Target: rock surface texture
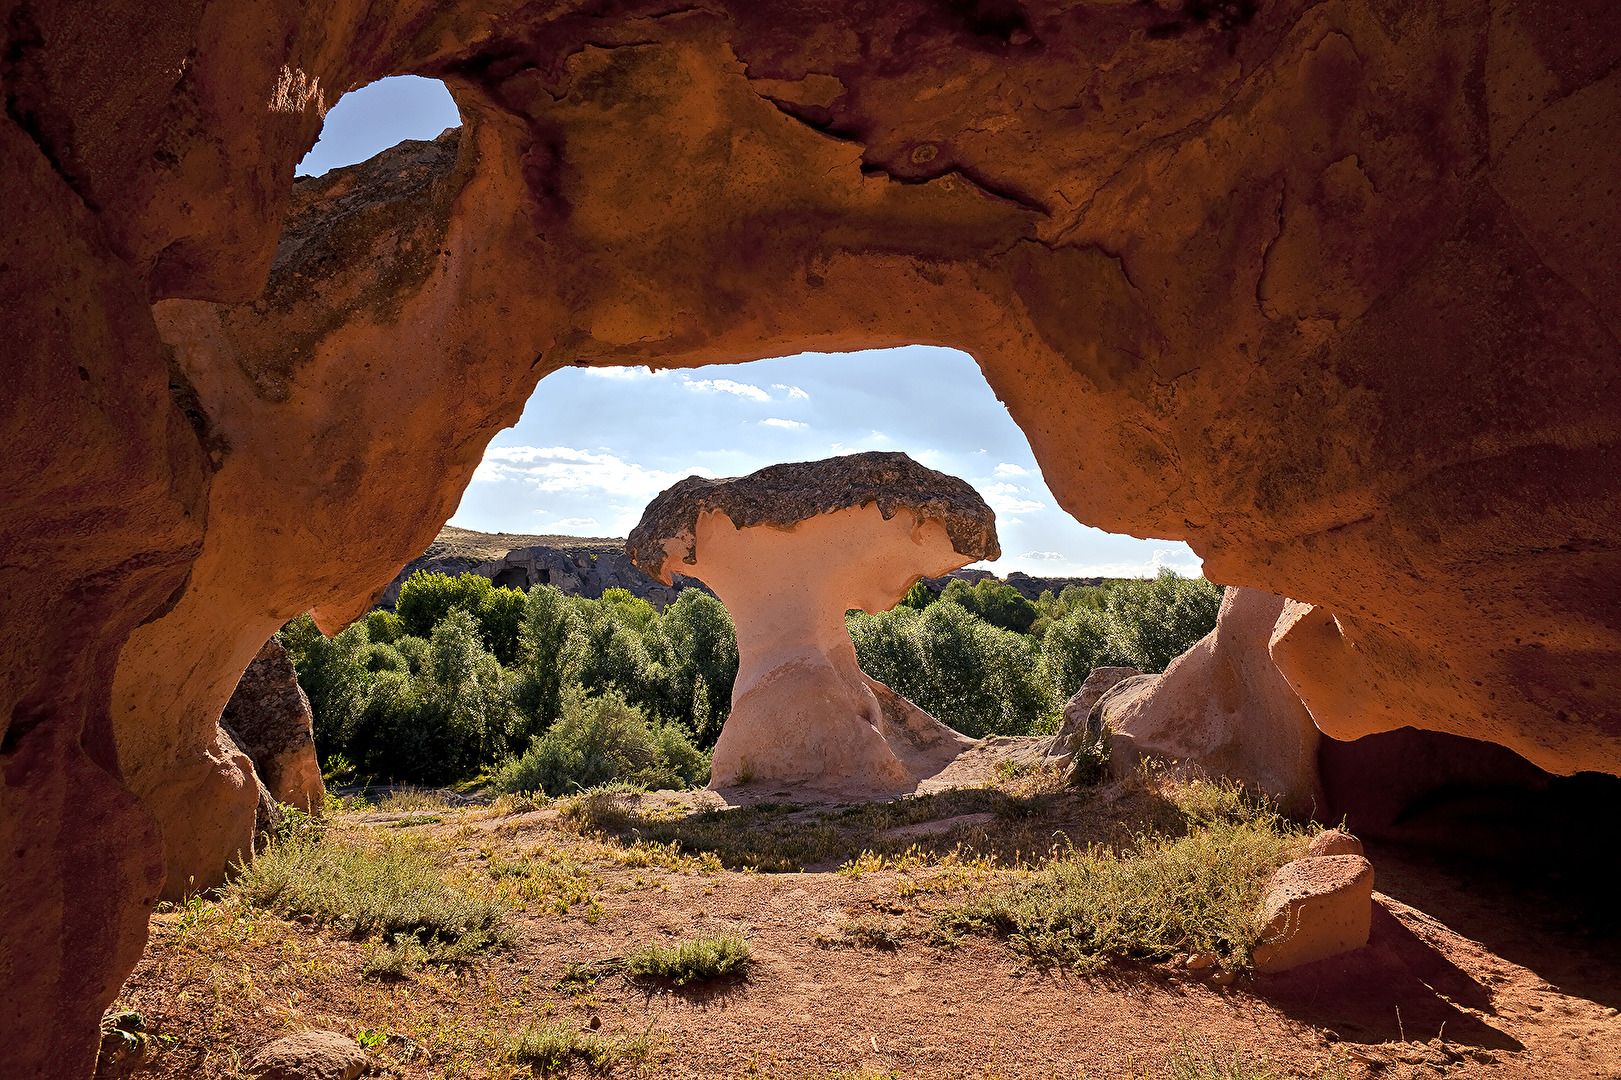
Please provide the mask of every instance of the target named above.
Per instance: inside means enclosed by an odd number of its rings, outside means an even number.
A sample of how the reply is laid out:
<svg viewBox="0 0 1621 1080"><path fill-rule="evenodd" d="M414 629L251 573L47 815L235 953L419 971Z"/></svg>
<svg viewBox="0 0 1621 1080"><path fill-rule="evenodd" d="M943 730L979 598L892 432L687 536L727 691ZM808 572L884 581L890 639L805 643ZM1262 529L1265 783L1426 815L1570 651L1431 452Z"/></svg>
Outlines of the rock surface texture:
<svg viewBox="0 0 1621 1080"><path fill-rule="evenodd" d="M1263 929L1253 953L1256 969L1263 973L1275 973L1366 946L1371 928L1374 869L1361 854L1314 855L1290 862L1277 871L1267 885L1262 902L1261 921Z"/></svg>
<svg viewBox="0 0 1621 1080"><path fill-rule="evenodd" d="M1274 663L1268 648L1274 626L1288 601L1248 587L1230 587L1224 593L1215 628L1150 683L1117 684L1122 692L1099 702L1101 722L1113 733L1113 748L1129 761L1144 753L1162 759L1192 761L1210 772L1225 775L1273 796L1287 812L1302 816L1326 811L1319 777L1317 756L1320 735L1312 717Z"/></svg>
<svg viewBox="0 0 1621 1080"><path fill-rule="evenodd" d="M330 630L360 614L451 514L487 443L561 365L690 365L925 341L969 350L1024 432L1059 504L1090 526L1188 541L1213 579L1295 598L1304 607L1272 652L1324 732L1341 739L1412 725L1506 745L1549 772L1621 771L1621 468L1621 208L1613 197L1621 167L1621 8L1608 0L1537 4L1279 0L1250 4L1027 3L834 5L793 0L719 0L697 7L633 0L601 10L497 0L95 5L1 2L8 31L0 137L0 387L0 595L8 597L0 643L0 956L0 1075L83 1077L92 1066L98 1017L139 952L162 877L215 873L253 830L239 761L216 750L217 719L241 673L277 626L307 608ZM400 72L443 79L462 109L462 129L295 185L292 172L343 92ZM201 807L218 808L210 844L166 843Z"/></svg>
<svg viewBox="0 0 1621 1080"><path fill-rule="evenodd" d="M1082 685L1063 707L1060 727L1052 741L1048 754L1057 758L1067 758L1076 749L1070 745L1070 741L1077 733L1097 735L1099 729L1090 728L1089 719L1097 702L1106 692L1125 679L1142 676L1144 672L1132 667L1106 666L1092 670Z"/></svg>
<svg viewBox="0 0 1621 1080"><path fill-rule="evenodd" d="M273 800L313 814L321 814L325 792L313 734L313 717L309 700L297 680L297 674L290 656L275 637L269 638L249 664L221 715L221 722L251 759L262 783Z"/></svg>
<svg viewBox="0 0 1621 1080"><path fill-rule="evenodd" d="M736 626L740 662L730 712L713 751L712 786L725 787L758 778L877 790L907 787L936 771L971 742L861 671L844 621L847 609L883 611L893 607L917 581L975 561L1000 557L992 510L967 482L923 467L902 453L870 452L812 462L770 466L746 477L718 480L690 476L653 499L626 544L635 564L665 583L678 566L706 583L725 604Z"/></svg>
<svg viewBox="0 0 1621 1080"><path fill-rule="evenodd" d="M297 1033L273 1041L254 1053L248 1062L247 1072L255 1080L355 1080L370 1063L365 1051L352 1039L337 1032L316 1030Z"/></svg>

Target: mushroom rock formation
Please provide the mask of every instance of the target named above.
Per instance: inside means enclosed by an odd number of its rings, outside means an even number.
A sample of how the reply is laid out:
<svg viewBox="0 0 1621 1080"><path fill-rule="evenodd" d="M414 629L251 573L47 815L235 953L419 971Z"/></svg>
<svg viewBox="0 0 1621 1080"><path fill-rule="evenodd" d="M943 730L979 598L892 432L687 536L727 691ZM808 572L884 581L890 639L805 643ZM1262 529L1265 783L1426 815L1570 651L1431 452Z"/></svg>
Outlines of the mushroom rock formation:
<svg viewBox="0 0 1621 1080"><path fill-rule="evenodd" d="M1140 692L1099 699L1102 719L1114 736L1114 745L1131 759L1140 754L1192 762L1277 797L1284 810L1302 816L1326 810L1316 761L1320 735L1312 717L1273 662L1267 646L1286 600L1254 589L1230 586L1223 595L1215 628L1152 681L1142 680Z"/></svg>
<svg viewBox="0 0 1621 1080"><path fill-rule="evenodd" d="M771 466L744 477L716 480L690 476L655 497L626 543L634 564L668 585L676 568L708 585L725 604L736 625L739 659L730 712L713 752L712 785L723 787L755 778L889 789L914 785L973 744L861 671L845 623L846 610L886 611L894 606L918 580L1000 555L991 509L967 482L921 466L903 453L869 452L819 461Z"/></svg>
<svg viewBox="0 0 1621 1080"><path fill-rule="evenodd" d="M493 432L513 421L539 378L563 364L690 365L921 341L969 350L1025 434L1059 504L1089 526L1188 541L1214 578L1287 596L1332 615L1283 666L1333 730L1431 728L1506 745L1549 772L1621 771L1620 499L1621 209L1609 196L1621 167L1621 9L1607 0L1569 0L1552 16L1488 0L1434 6L1298 0L1216 5L1085 3L831 5L793 0L720 0L695 8L633 0L604 11L493 0L237 5L9 4L0 155L0 386L0 551L0 831L12 861L0 878L4 1019L0 1074L79 1076L95 1054L97 1017L138 953L166 833L191 789L232 810L182 879L248 844L236 765L214 751L217 715L258 647L287 617L310 608L329 630L356 616L448 518ZM341 92L399 72L444 79L463 113L461 132L295 185L291 173ZM1383 691L1357 699L1337 675L1361 666Z"/></svg>

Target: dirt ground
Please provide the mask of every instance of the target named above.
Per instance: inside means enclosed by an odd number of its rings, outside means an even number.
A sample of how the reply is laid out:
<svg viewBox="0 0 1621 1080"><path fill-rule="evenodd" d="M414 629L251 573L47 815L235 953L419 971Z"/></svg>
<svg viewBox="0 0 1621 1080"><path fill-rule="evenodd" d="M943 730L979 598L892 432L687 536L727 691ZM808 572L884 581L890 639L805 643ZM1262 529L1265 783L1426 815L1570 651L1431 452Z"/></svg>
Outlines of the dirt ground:
<svg viewBox="0 0 1621 1080"><path fill-rule="evenodd" d="M326 1028L371 1041L376 1073L410 1077L513 1077L530 1071L499 1060L514 1031L526 1024L562 1020L644 1051L612 1068L613 1074L676 1077L974 1078L1272 1076L1621 1078L1621 949L1540 883L1444 865L1413 852L1369 845L1379 882L1372 941L1361 951L1274 977L1244 976L1225 988L1170 965L1115 967L1091 976L1029 967L1000 939L941 940L932 915L950 896L986 887L995 875L985 859L886 869L833 856L796 873L717 870L712 858L654 853L582 828L563 811L499 806L340 812L334 829L425 837L468 866L520 855L578 867L581 895L532 897L515 915L516 943L467 965L426 968L385 980L361 971L373 946L228 901L196 902L153 917L151 942L117 1003L145 1017L155 1053L137 1077L239 1077L252 1050L290 1031ZM886 830L888 841L911 840L940 852L968 841L982 851L1044 841L1107 842L1146 812L1109 790L1047 793L1018 812L960 814ZM635 945L721 931L743 934L754 952L749 975L695 988L647 988L612 974L593 982L560 983L569 966L622 955ZM802 809L805 792L759 791L740 801L771 810L777 835L828 807ZM643 813L671 817L728 801L709 794L625 798ZM1233 1066L1234 1054L1256 1072L1187 1071L1187 1055Z"/></svg>

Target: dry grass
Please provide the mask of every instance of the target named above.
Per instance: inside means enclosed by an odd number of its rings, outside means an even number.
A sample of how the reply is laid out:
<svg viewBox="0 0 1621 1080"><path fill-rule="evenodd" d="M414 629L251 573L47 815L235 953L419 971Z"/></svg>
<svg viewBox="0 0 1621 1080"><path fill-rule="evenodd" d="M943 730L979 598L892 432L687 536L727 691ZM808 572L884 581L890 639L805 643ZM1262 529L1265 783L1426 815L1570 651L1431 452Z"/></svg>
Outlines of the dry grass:
<svg viewBox="0 0 1621 1080"><path fill-rule="evenodd" d="M272 845L228 887L227 893L249 906L263 908L285 918L305 917L358 941L379 937L394 955L377 961L382 971L414 957L444 962L466 959L478 951L509 942L508 913L512 906L455 865L454 858L439 845L396 837L377 840L329 831L322 839L295 838Z"/></svg>
<svg viewBox="0 0 1621 1080"><path fill-rule="evenodd" d="M1280 865L1304 854L1310 834L1280 816L1269 802L1249 797L1229 782L1205 782L1167 788L1185 820L1179 830L1139 833L1127 849L1119 851L1096 846L1069 850L991 890L941 912L937 922L945 937L966 932L996 934L1030 961L1092 971L1114 961L1164 960L1181 950L1216 953L1227 967L1244 967L1257 932L1256 914L1266 881Z"/></svg>

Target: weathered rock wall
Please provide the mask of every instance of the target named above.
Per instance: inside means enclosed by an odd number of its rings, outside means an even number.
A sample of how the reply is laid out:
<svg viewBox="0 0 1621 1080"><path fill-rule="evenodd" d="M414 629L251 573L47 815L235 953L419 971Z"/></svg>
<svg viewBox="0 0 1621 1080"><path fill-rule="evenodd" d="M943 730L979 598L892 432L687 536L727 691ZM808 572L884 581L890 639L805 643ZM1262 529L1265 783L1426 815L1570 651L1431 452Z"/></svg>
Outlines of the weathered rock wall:
<svg viewBox="0 0 1621 1080"><path fill-rule="evenodd" d="M167 818L219 813L220 835L170 876L217 868L246 843L239 767L213 747L218 713L260 642L307 607L330 629L357 615L449 515L491 435L513 420L541 375L564 363L694 365L797 352L922 342L967 348L1024 431L1059 502L1088 525L1188 541L1215 580L1289 596L1325 614L1304 622L1288 677L1330 735L1416 725L1503 743L1549 771L1621 770L1617 427L1621 422L1621 213L1614 200L1621 105L1621 10L1604 0L1541 6L1470 0L1446 6L1288 0L1249 5L895 3L845 9L788 0L722 0L705 8L521 6L513 0L275 0L265 5L0 2L5 20L0 309L4 317L0 679L0 830L12 855L1 881L2 1074L80 1076L96 1042L93 1019L138 951ZM408 70L445 79L465 115L463 131L294 187L290 175L340 91Z"/></svg>

